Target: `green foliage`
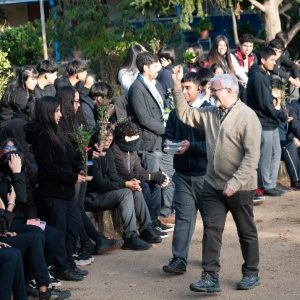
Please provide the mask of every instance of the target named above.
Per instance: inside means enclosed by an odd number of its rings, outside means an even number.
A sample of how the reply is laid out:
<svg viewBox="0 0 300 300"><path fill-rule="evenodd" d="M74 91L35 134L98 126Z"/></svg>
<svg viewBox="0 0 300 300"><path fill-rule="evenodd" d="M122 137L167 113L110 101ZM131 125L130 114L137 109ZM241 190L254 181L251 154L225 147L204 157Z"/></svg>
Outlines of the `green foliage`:
<svg viewBox="0 0 300 300"><path fill-rule="evenodd" d="M196 55L194 52L187 51L189 50L187 49L183 54L183 60L186 65L192 64L194 59L195 59Z"/></svg>
<svg viewBox="0 0 300 300"><path fill-rule="evenodd" d="M27 24L21 25L17 27L3 27L0 32L0 44L1 50L8 53L8 58L10 62L14 65L19 66L29 64L35 64L42 56L42 40L40 27L32 23L28 22Z"/></svg>
<svg viewBox="0 0 300 300"><path fill-rule="evenodd" d="M13 75L11 65L7 57L8 55L6 52L0 51L0 99L1 99L4 93L9 80Z"/></svg>
<svg viewBox="0 0 300 300"><path fill-rule="evenodd" d="M209 31L213 30L213 24L211 22L210 18L206 16L204 16L200 18L198 25L196 28L196 31L199 33L205 30L209 30Z"/></svg>
<svg viewBox="0 0 300 300"><path fill-rule="evenodd" d="M107 126L109 123L109 116L110 118L109 111L109 103L105 98L99 105L98 103L97 109L98 123L99 131L98 138L99 142L105 140L106 134L106 130Z"/></svg>
<svg viewBox="0 0 300 300"><path fill-rule="evenodd" d="M84 175L87 175L87 168L88 150L89 150L88 146L91 138L93 134L93 132L88 130L82 123L77 129L74 134L74 139L80 151L84 168Z"/></svg>
<svg viewBox="0 0 300 300"><path fill-rule="evenodd" d="M100 51L104 51L106 47L110 44L110 40L111 34L107 28L109 7L98 0L78 0L75 5L70 1L58 1L58 5L53 9L47 24L48 38L58 40L60 45L60 50L63 56L66 57L70 56L72 51L80 50L87 59L92 58ZM55 13L57 14L57 18L54 17Z"/></svg>

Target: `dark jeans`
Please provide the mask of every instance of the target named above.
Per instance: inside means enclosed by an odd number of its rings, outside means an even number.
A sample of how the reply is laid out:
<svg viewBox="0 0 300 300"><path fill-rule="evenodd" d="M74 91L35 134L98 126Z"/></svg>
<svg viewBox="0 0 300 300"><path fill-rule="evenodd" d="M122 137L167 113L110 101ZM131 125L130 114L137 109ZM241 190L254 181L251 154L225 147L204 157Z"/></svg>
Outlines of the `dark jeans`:
<svg viewBox="0 0 300 300"><path fill-rule="evenodd" d="M130 189L124 188L123 189L115 190L107 192L102 194L98 193L89 193L86 198L85 206L88 211L96 212L101 211L110 210L114 209L118 207L120 211L124 233L125 238L129 237L131 233L136 231L136 218L139 222L140 228L140 232L147 228L151 222L149 212L143 196L142 192L132 192Z"/></svg>
<svg viewBox="0 0 300 300"><path fill-rule="evenodd" d="M226 197L223 195L221 190L216 190L205 181L203 189L203 220L204 224L203 245L203 253L202 262L203 270L217 277L220 270L220 253L222 242L222 236L225 224L227 212L230 211L232 215L237 228L241 249L244 261L242 268L242 272L244 276L258 275L259 253L258 240L256 226L254 222L253 207L253 201L254 191L239 191L231 197Z"/></svg>
<svg viewBox="0 0 300 300"><path fill-rule="evenodd" d="M150 183L143 181L141 181L141 186L145 201L149 210L150 217L152 221L156 220L158 217L160 213L161 203L161 188L158 184Z"/></svg>
<svg viewBox="0 0 300 300"><path fill-rule="evenodd" d="M300 148L296 146L293 142L289 143L283 147L283 150L282 155L286 165L287 169L287 171L292 182L295 182L300 180L300 158L299 160L300 154Z"/></svg>
<svg viewBox="0 0 300 300"><path fill-rule="evenodd" d="M64 247L66 250L66 258L71 268L75 268L75 264L72 256L76 251L77 242L80 232L80 227L81 223L78 223L78 220L81 220L78 204L74 199L67 200L56 198L45 197L41 199L41 205L43 208L44 218L47 222L49 224L55 227L60 231L63 236Z"/></svg>
<svg viewBox="0 0 300 300"><path fill-rule="evenodd" d="M38 287L43 286L48 286L50 280L48 271L47 266L44 255L44 240L40 234L34 233L25 233L12 237L0 237L0 242L6 243L12 247L16 248L20 250L24 258L25 266L29 265L28 266L33 275L33 276L36 281Z"/></svg>
<svg viewBox="0 0 300 300"><path fill-rule="evenodd" d="M13 292L13 300L26 300L27 296L25 287L24 278L23 264L21 252L15 248L0 248L0 299L3 300L11 300L11 292Z"/></svg>
<svg viewBox="0 0 300 300"><path fill-rule="evenodd" d="M48 266L55 265L59 269L66 269L70 268L68 261L66 259L66 253L65 246L64 237L60 231L54 227L49 225L46 225L44 232L37 226L30 225L26 225L24 219L14 219L10 227L10 231L18 233L36 232L44 236L45 240L45 255L46 261Z"/></svg>
<svg viewBox="0 0 300 300"><path fill-rule="evenodd" d="M175 226L173 235L172 246L172 252L174 257L179 257L185 261L187 260L190 242L193 235L196 221L196 218L198 210L202 211L202 192L204 180L204 176L190 176L184 175L178 172L175 172L173 178L175 185L175 195L173 204L175 211Z"/></svg>

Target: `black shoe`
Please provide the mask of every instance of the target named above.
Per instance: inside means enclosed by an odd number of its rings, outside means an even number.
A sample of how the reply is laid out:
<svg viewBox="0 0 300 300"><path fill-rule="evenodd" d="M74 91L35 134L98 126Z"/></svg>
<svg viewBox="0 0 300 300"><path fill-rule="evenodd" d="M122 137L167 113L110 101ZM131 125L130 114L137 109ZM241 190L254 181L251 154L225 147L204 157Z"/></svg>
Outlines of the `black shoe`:
<svg viewBox="0 0 300 300"><path fill-rule="evenodd" d="M170 261L168 265L164 265L163 267L163 271L166 273L177 275L184 274L186 271L186 264L182 259L177 257L173 257Z"/></svg>
<svg viewBox="0 0 300 300"><path fill-rule="evenodd" d="M161 223L161 221L157 219L157 220L152 223L153 228L166 233L174 231L174 227L165 225L166 224Z"/></svg>
<svg viewBox="0 0 300 300"><path fill-rule="evenodd" d="M57 272L56 275L59 279L67 281L81 281L85 278L84 277L73 270L69 269L67 269L61 272Z"/></svg>
<svg viewBox="0 0 300 300"><path fill-rule="evenodd" d="M163 232L158 229L157 227L153 227L153 230L155 234L161 237L161 239L164 239L169 237L168 233L167 232Z"/></svg>
<svg viewBox="0 0 300 300"><path fill-rule="evenodd" d="M123 244L123 240L107 239L107 238L103 236L96 244L95 249L96 247L96 253L100 255L104 254L113 250L119 249L121 248Z"/></svg>
<svg viewBox="0 0 300 300"><path fill-rule="evenodd" d="M68 290L61 290L53 289L49 289L45 292L39 292L39 300L62 300L70 298L71 294L72 293Z"/></svg>
<svg viewBox="0 0 300 300"><path fill-rule="evenodd" d="M300 189L300 181L292 181L291 183L291 187L295 188L296 189Z"/></svg>
<svg viewBox="0 0 300 300"><path fill-rule="evenodd" d="M288 192L288 189L278 186L276 186L275 189L283 193L283 194Z"/></svg>
<svg viewBox="0 0 300 300"><path fill-rule="evenodd" d="M134 233L128 238L124 238L124 243L122 247L123 250L135 250L139 251L151 249L152 245L139 238L137 234L135 233Z"/></svg>
<svg viewBox="0 0 300 300"><path fill-rule="evenodd" d="M83 243L81 243L81 247L80 251L83 255L84 254L91 256L94 254L95 254L95 245L89 240Z"/></svg>
<svg viewBox="0 0 300 300"><path fill-rule="evenodd" d="M238 290L247 290L255 288L255 287L260 285L260 281L258 276L243 276L242 280L239 283L237 287Z"/></svg>
<svg viewBox="0 0 300 300"><path fill-rule="evenodd" d="M284 193L283 192L278 190L279 189L273 188L271 189L266 189L265 191L265 195L272 196L282 196Z"/></svg>
<svg viewBox="0 0 300 300"><path fill-rule="evenodd" d="M190 284L190 289L191 291L200 292L212 293L221 292L221 288L220 287L218 278L214 277L208 273L204 272L202 274L202 279L197 282Z"/></svg>
<svg viewBox="0 0 300 300"><path fill-rule="evenodd" d="M39 293L37 289L33 287L29 284L30 285L26 285L26 290L27 296L33 297L37 298L39 295Z"/></svg>
<svg viewBox="0 0 300 300"><path fill-rule="evenodd" d="M141 234L140 233L140 238L145 241L152 244L153 243L160 243L162 242L162 238L157 234L154 231L151 225L147 229L143 230Z"/></svg>
<svg viewBox="0 0 300 300"><path fill-rule="evenodd" d="M88 275L88 271L86 270L81 269L77 267L76 266L73 270L74 272L81 276L87 276Z"/></svg>

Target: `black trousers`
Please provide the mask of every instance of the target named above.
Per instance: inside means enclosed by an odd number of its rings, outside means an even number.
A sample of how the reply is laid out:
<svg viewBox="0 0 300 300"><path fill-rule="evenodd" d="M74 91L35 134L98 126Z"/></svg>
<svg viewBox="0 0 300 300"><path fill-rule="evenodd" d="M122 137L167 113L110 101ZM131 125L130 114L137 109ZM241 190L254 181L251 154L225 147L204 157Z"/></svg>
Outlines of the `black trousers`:
<svg viewBox="0 0 300 300"><path fill-rule="evenodd" d="M285 162L287 169L287 171L292 182L300 181L300 158L299 160L300 154L300 148L299 148L292 142L289 143L283 146L282 156Z"/></svg>
<svg viewBox="0 0 300 300"><path fill-rule="evenodd" d="M18 249L14 248L0 248L0 300L11 300L11 294L13 291L13 300L26 300L27 296L25 287L23 266L22 255Z"/></svg>
<svg viewBox="0 0 300 300"><path fill-rule="evenodd" d="M37 233L28 233L20 234L14 237L0 237L0 242L6 243L12 247L19 249L23 255L24 259L25 269L27 265L28 266L33 275L33 276L36 281L38 287L43 286L48 286L50 282L49 274L48 271L47 266L44 255L44 246L45 242L41 235Z"/></svg>
<svg viewBox="0 0 300 300"><path fill-rule="evenodd" d="M220 270L220 253L222 242L222 236L228 211L230 211L232 215L237 228L244 263L242 266L242 274L245 276L255 276L258 274L259 254L258 239L256 227L254 220L253 209L253 201L254 191L239 191L231 197L227 197L223 195L221 190L217 190L215 189L205 181L203 189L203 221L204 225L202 266L204 271L216 277L217 277Z"/></svg>
<svg viewBox="0 0 300 300"><path fill-rule="evenodd" d="M56 198L47 197L43 197L39 206L39 208L43 216L43 218L48 224L57 228L61 233L63 237L64 248L66 249L66 259L71 269L75 267L74 261L72 257L76 250L77 241L80 233L81 223L81 218L77 201L73 199L67 200Z"/></svg>

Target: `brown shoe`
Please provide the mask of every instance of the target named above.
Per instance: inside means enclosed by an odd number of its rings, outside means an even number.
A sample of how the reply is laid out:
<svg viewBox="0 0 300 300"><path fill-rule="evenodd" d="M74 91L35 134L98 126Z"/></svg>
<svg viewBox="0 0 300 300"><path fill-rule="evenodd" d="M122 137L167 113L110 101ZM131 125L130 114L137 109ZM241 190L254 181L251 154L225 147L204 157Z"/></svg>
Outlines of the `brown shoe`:
<svg viewBox="0 0 300 300"><path fill-rule="evenodd" d="M159 216L158 218L162 224L169 226L174 226L175 224L175 214L169 214L171 215L164 217L166 216Z"/></svg>

